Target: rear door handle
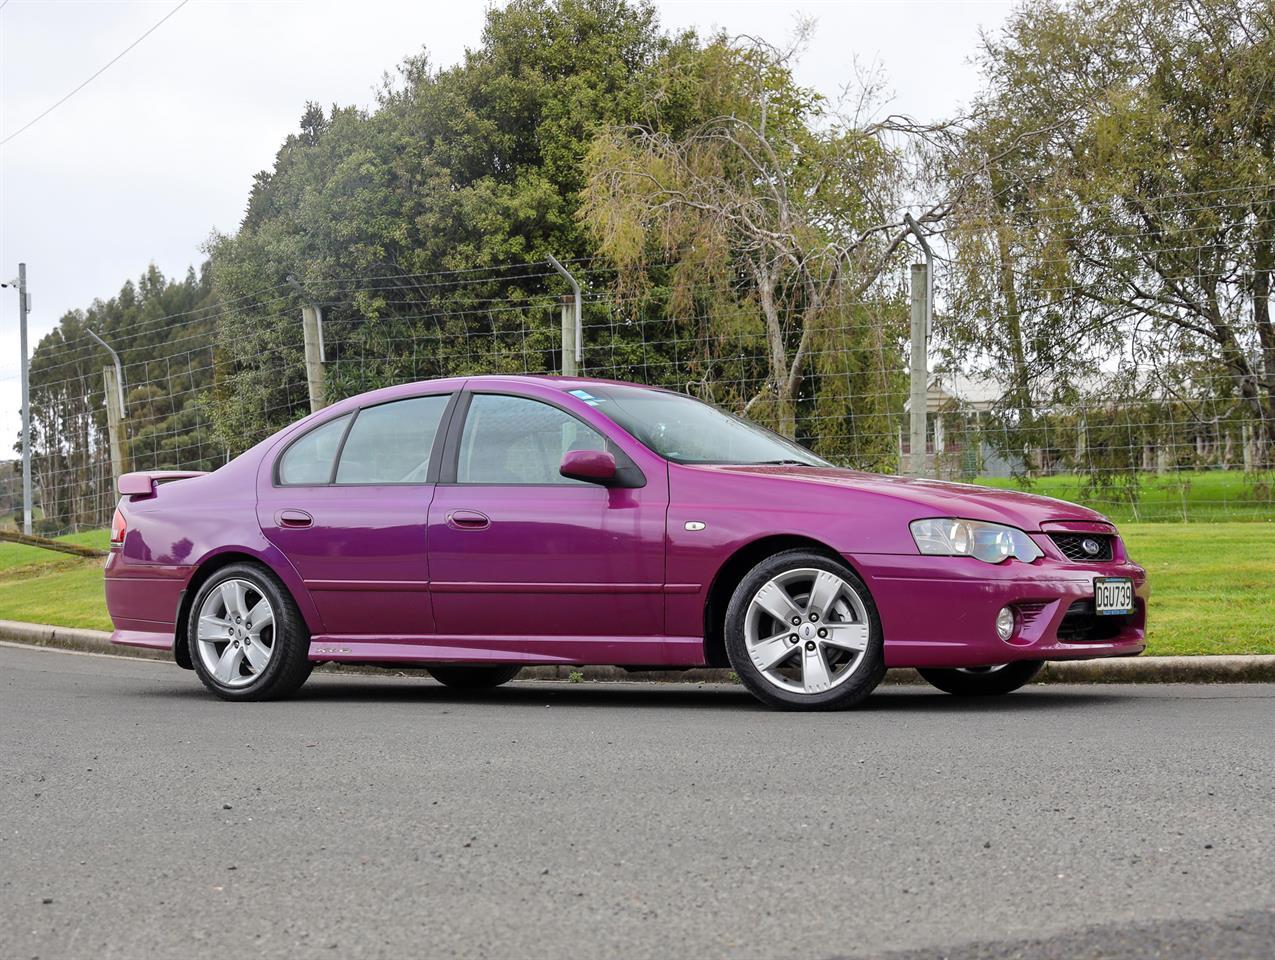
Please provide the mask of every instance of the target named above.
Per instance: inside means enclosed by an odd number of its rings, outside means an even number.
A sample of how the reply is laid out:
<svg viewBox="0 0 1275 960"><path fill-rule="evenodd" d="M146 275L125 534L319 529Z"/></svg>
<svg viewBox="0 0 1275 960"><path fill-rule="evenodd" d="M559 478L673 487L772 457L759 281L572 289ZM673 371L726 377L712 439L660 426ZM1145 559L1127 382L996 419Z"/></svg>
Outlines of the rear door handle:
<svg viewBox="0 0 1275 960"><path fill-rule="evenodd" d="M481 530L489 528L492 522L486 515L476 510L461 509L447 513L447 522L449 526L461 530Z"/></svg>
<svg viewBox="0 0 1275 960"><path fill-rule="evenodd" d="M303 510L289 508L278 511L275 516L277 526L288 528L306 528L312 526L313 518L309 513Z"/></svg>

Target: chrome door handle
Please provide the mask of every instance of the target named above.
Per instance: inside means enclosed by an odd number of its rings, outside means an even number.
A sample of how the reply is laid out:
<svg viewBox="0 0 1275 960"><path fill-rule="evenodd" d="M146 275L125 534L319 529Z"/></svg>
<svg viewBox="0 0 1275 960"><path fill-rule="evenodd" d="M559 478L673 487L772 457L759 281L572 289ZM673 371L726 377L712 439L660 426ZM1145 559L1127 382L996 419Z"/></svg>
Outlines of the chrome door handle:
<svg viewBox="0 0 1275 960"><path fill-rule="evenodd" d="M491 521L486 515L476 510L461 509L449 512L446 519L449 526L461 530L482 530L490 527Z"/></svg>

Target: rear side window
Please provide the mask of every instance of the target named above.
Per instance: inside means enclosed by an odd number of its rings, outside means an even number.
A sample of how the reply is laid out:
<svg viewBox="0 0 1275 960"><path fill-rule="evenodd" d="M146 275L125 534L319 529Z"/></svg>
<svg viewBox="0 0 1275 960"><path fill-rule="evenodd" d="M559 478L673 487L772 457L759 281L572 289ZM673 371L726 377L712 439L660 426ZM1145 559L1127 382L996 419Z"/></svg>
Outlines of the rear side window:
<svg viewBox="0 0 1275 960"><path fill-rule="evenodd" d="M280 459L278 469L278 482L285 485L310 484L327 484L330 480L338 446L350 418L348 414L316 427L291 444Z"/></svg>
<svg viewBox="0 0 1275 960"><path fill-rule="evenodd" d="M568 413L545 403L521 397L500 395L474 395L470 405L461 438L457 468L457 482L463 484L553 484L576 485L584 482L561 476L558 468L565 453L574 450L607 450L606 441L600 434Z"/></svg>
<svg viewBox="0 0 1275 960"><path fill-rule="evenodd" d="M336 479L337 484L385 484L425 482L435 437L449 398L445 395L414 398L377 405L360 411L342 449Z"/></svg>

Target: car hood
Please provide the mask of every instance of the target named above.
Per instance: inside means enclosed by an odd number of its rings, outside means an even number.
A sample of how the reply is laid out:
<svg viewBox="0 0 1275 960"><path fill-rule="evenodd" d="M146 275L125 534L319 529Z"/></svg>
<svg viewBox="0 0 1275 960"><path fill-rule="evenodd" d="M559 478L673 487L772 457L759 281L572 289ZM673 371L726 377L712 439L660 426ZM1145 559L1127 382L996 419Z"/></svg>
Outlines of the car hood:
<svg viewBox="0 0 1275 960"><path fill-rule="evenodd" d="M1070 502L1013 490L1004 490L969 484L881 475L837 468L784 465L720 465L710 468L724 473L762 476L798 484L837 488L878 496L913 505L916 509L915 518L946 516L1005 523L1030 531L1039 531L1041 524L1048 521L1071 520L1109 522L1102 514Z"/></svg>

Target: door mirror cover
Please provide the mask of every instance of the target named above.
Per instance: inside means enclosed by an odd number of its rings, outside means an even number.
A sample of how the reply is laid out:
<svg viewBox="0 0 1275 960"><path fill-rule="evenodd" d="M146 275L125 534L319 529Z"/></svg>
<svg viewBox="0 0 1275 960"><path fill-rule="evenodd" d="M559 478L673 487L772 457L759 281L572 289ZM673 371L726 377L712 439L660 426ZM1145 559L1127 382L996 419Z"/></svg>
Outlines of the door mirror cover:
<svg viewBox="0 0 1275 960"><path fill-rule="evenodd" d="M599 484L606 485L615 482L617 471L617 461L611 453L597 450L573 450L566 453L562 459L559 472L563 477Z"/></svg>

